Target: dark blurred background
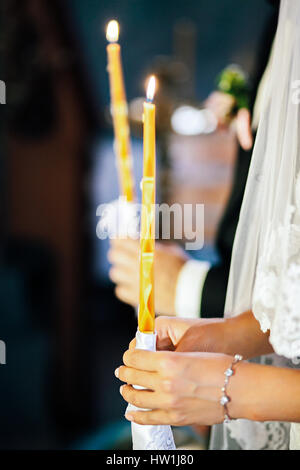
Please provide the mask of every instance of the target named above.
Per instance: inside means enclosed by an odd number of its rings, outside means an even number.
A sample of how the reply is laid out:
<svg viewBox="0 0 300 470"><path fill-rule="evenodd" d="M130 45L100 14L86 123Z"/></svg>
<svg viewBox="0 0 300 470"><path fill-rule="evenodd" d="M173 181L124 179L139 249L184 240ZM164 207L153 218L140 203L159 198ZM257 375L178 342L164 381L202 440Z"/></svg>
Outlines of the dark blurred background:
<svg viewBox="0 0 300 470"><path fill-rule="evenodd" d="M136 331L135 311L115 298L113 285L108 281L107 242L96 238L96 206L118 197L109 106L105 29L108 21L115 17L120 23L120 38L132 129L132 144L137 182L141 179L142 163L141 121L140 106L148 73L157 73L159 85L157 98L158 120L158 136L159 200L170 202L204 202L206 212L205 247L197 256L214 258L214 234L229 193L237 143L233 133L203 127L189 134L180 120L174 121L174 112L184 105L199 109L208 95L214 90L216 76L227 64L238 63L251 77L257 45L271 10L270 4L261 0L150 0L1 0L1 55L0 79L7 83L7 105L0 105L0 215L0 339L6 342L7 364L0 366L0 449L75 448L119 448L128 445L129 428L123 417L125 406L119 395L119 386L112 372L121 362L123 352Z"/></svg>

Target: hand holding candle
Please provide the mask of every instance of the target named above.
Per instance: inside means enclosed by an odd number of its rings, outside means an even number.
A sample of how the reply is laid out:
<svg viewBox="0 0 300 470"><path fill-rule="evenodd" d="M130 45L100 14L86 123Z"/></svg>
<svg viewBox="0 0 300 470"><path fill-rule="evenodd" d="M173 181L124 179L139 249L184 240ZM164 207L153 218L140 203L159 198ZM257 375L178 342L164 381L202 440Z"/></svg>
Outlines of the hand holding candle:
<svg viewBox="0 0 300 470"><path fill-rule="evenodd" d="M155 90L155 78L153 75L149 81L147 91L147 100L144 104L144 164L142 186L142 206L141 223L140 246L140 291L139 314L138 321L139 331L143 333L154 333L155 312L154 307L154 260L155 238L155 166L155 106L152 102Z"/></svg>
<svg viewBox="0 0 300 470"><path fill-rule="evenodd" d="M135 196L134 191L134 181L132 171L132 161L129 135L128 112L121 59L121 52L120 45L117 43L119 34L119 26L117 21L113 20L108 23L106 36L109 43L107 47L108 65L108 69L110 84L111 102L111 106L115 138L115 146L117 157L117 164L121 194L125 197L128 202L133 201Z"/></svg>
<svg viewBox="0 0 300 470"><path fill-rule="evenodd" d="M155 240L155 170L156 166L155 157L155 106L152 102L155 90L155 78L153 75L148 82L147 93L147 102L144 103L144 164L142 186L142 207L140 241L140 293L139 306L138 329L136 336L136 348L154 352L156 348L155 319L154 298L154 262ZM167 425L151 426L153 425L142 425L132 422L132 433L133 449L138 450L174 450L175 446L171 427ZM127 408L128 413L139 410L130 403Z"/></svg>

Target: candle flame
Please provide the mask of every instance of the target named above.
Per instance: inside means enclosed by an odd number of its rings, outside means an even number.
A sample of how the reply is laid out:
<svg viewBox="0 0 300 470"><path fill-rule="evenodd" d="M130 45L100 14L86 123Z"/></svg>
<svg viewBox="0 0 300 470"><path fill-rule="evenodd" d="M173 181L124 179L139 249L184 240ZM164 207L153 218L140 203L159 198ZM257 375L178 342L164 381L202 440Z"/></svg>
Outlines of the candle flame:
<svg viewBox="0 0 300 470"><path fill-rule="evenodd" d="M115 20L111 20L108 24L107 28L106 37L109 42L117 42L119 37L119 25L117 21Z"/></svg>
<svg viewBox="0 0 300 470"><path fill-rule="evenodd" d="M152 75L149 80L148 82L147 89L147 95L146 93L147 98L149 101L153 101L154 96L156 87L156 80L154 75Z"/></svg>

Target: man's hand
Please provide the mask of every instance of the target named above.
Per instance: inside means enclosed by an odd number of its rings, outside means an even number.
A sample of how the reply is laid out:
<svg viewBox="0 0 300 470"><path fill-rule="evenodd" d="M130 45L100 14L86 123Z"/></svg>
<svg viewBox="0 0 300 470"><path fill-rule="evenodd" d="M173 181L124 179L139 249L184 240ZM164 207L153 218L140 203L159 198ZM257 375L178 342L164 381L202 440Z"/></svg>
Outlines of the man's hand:
<svg viewBox="0 0 300 470"><path fill-rule="evenodd" d="M212 319L184 319L165 317L157 318L155 326L157 334L157 349L181 352L206 352L221 353L234 356L237 353L242 354L245 359L272 353L273 349L269 341L269 333L262 333L259 323L255 318L253 314L249 311L235 317L223 319L218 318Z"/></svg>
<svg viewBox="0 0 300 470"><path fill-rule="evenodd" d="M111 247L108 254L108 258L112 266L109 275L112 281L117 284L115 292L117 297L124 302L136 307L139 301L139 241L131 239L117 239L111 241ZM175 315L175 297L178 274L188 258L183 249L175 244L156 243L155 258L155 309L157 314L171 315Z"/></svg>
<svg viewBox="0 0 300 470"><path fill-rule="evenodd" d="M236 126L236 132L238 140L241 146L245 150L250 150L253 144L253 137L251 127L251 115L248 109L243 108L238 111L235 122Z"/></svg>
<svg viewBox="0 0 300 470"><path fill-rule="evenodd" d="M233 122L235 126L235 130L239 143L244 150L250 150L253 144L253 139L251 127L251 115L249 110L245 108L242 108L238 110L236 117L232 118L230 114L235 102L234 97L229 94L218 91L215 91L209 95L205 102L205 106L213 112L217 120L218 129L227 129Z"/></svg>
<svg viewBox="0 0 300 470"><path fill-rule="evenodd" d="M235 104L235 98L229 94L219 91L213 91L207 98L204 103L206 108L210 110L214 115L217 121L218 129L227 128L230 123L231 119L231 111Z"/></svg>
<svg viewBox="0 0 300 470"><path fill-rule="evenodd" d="M163 316L156 319L155 326L157 337L157 350L166 350L186 352L206 351L207 352L223 352L224 347L223 343L224 339L224 324L225 320L220 318L212 319L190 319L167 317Z"/></svg>
<svg viewBox="0 0 300 470"><path fill-rule="evenodd" d="M156 318L155 323L155 330L157 334L156 350L162 350L175 351L180 341L186 332L192 327L200 323L202 324L210 320L192 319L186 319L182 318L161 316ZM129 345L129 349L134 349L136 345L136 339L134 338Z"/></svg>

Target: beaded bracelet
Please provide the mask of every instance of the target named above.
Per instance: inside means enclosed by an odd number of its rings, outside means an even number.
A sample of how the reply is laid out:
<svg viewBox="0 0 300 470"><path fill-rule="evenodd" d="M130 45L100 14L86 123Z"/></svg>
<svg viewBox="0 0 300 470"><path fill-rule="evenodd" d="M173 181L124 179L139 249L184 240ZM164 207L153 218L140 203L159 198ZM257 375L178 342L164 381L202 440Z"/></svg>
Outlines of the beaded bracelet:
<svg viewBox="0 0 300 470"><path fill-rule="evenodd" d="M220 400L220 404L224 407L224 423L227 423L231 421L231 419L228 412L227 404L229 403L230 399L230 398L227 394L227 388L229 381L230 377L234 374L233 366L243 359L242 355L236 354L232 363L230 367L226 369L225 373L224 371L225 377L224 385L221 389L222 393L222 396Z"/></svg>

